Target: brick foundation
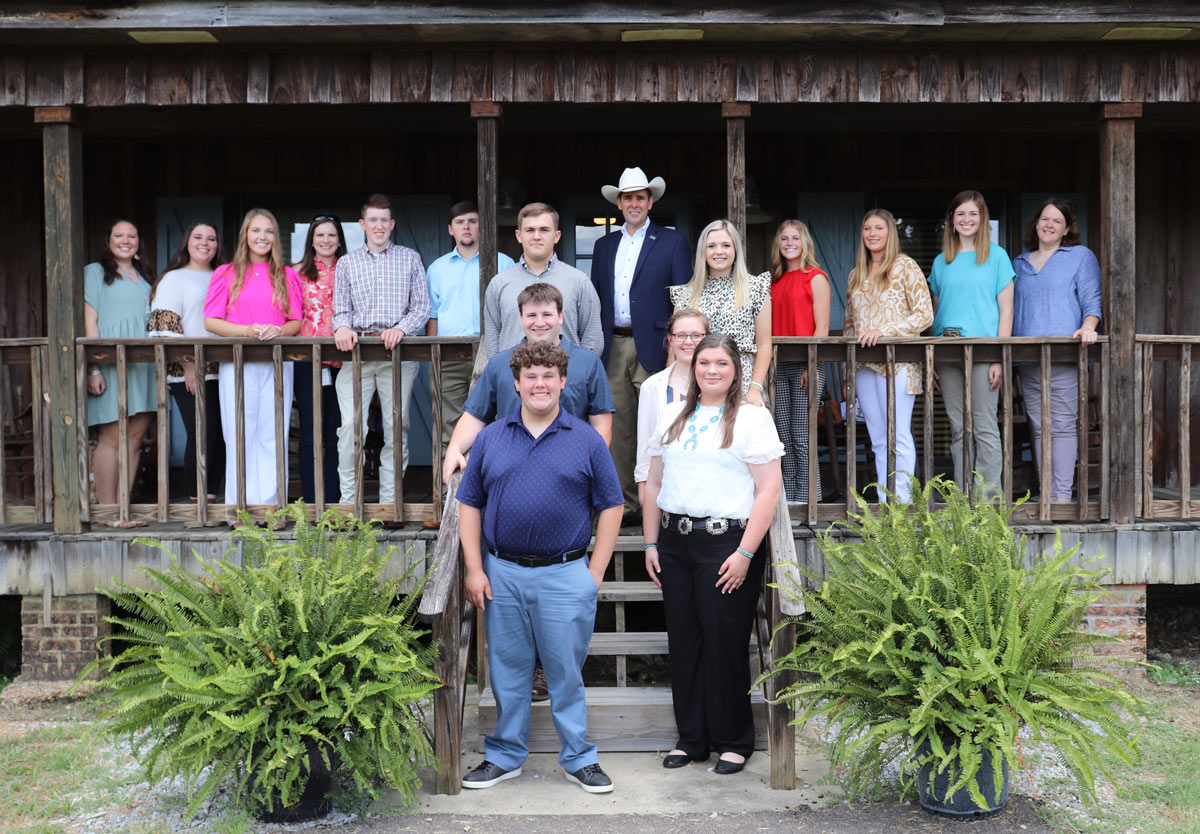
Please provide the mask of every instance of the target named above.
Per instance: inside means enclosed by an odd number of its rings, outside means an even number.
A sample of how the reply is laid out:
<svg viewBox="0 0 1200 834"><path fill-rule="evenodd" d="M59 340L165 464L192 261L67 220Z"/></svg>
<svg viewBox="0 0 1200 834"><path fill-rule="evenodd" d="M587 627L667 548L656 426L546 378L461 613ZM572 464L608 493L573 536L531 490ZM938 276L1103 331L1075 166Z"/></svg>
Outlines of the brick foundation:
<svg viewBox="0 0 1200 834"><path fill-rule="evenodd" d="M49 623L45 622L44 599L39 595L22 596L21 614L22 634L22 658L21 679L26 680L74 680L99 653L108 651L107 645L98 647L98 640L111 635L111 625L103 620L110 612L110 600L102 595L88 594L82 595L56 596L52 598Z"/></svg>
<svg viewBox="0 0 1200 834"><path fill-rule="evenodd" d="M1134 585L1117 585L1107 586L1107 596L1088 608L1085 617L1085 626L1089 632L1110 635L1120 638L1121 642L1105 644L1098 647L1098 653L1108 656L1124 658L1141 662L1146 661L1146 584Z"/></svg>

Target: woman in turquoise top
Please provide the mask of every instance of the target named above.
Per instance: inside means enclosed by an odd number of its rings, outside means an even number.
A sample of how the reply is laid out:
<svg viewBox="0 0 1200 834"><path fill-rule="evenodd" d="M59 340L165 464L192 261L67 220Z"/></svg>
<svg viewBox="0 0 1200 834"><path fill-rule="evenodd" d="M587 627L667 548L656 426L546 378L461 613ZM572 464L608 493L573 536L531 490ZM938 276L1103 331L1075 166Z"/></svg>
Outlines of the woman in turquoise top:
<svg viewBox="0 0 1200 834"><path fill-rule="evenodd" d="M990 241L990 219L985 200L979 192L966 189L955 196L946 211L943 252L935 258L928 284L936 307L932 331L935 336L949 335L975 338L1012 336L1014 271L1006 251ZM971 409L974 437L974 469L980 485L989 485L993 493L1001 483L1002 451L997 419L998 392L1002 377L1002 364L974 364L971 383ZM955 481L965 489L963 455L965 374L961 360L954 362L937 362L935 370L951 427L951 449Z"/></svg>
<svg viewBox="0 0 1200 834"><path fill-rule="evenodd" d="M111 338L146 337L149 311L149 298L154 276L138 256L140 242L136 224L122 218L111 223L99 262L88 264L84 271L84 314L85 336ZM118 423L117 373L115 364L94 364L89 367L88 388L88 425L100 427L92 466L97 502L105 506L118 503L118 455L128 455L130 491L136 474L141 443L156 407L156 389L153 366L144 362L127 365L127 385L128 441L124 450L119 448ZM145 526L143 521L94 522L111 527Z"/></svg>

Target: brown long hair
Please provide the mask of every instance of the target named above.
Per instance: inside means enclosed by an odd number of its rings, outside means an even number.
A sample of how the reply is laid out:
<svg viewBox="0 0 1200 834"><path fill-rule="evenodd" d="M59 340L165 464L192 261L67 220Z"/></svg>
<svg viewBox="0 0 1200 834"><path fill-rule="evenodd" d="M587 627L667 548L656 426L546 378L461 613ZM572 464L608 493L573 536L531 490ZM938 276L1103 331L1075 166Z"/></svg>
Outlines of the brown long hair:
<svg viewBox="0 0 1200 834"><path fill-rule="evenodd" d="M876 208L865 213L862 224L875 217L882 219L888 229L888 236L881 265L875 275L874 284L877 291L884 289L890 281L890 272L902 254L899 245L897 224L893 214L886 209ZM856 257L856 266L850 273L847 289L847 296L856 291L868 278L870 267L870 255L862 238L860 224L860 239Z"/></svg>
<svg viewBox="0 0 1200 834"><path fill-rule="evenodd" d="M112 285L119 275L117 261L110 248L110 243L112 232L116 225L124 222L133 226L138 234L138 249L132 257L132 265L134 269L146 283L153 286L156 282L154 271L148 266L148 259L140 258L143 248L143 241L137 225L134 221L126 217L120 216L111 219L107 227L103 241L103 245L98 260L103 270L103 279L106 285Z"/></svg>
<svg viewBox="0 0 1200 834"><path fill-rule="evenodd" d="M318 214L310 221L304 246L304 253L301 260L296 266L296 271L310 282L316 282L319 278L319 272L316 263L316 255L313 243L316 228L326 222L332 223L335 227L339 242L334 254L335 261L346 254L347 250L340 219L336 216L331 214Z"/></svg>
<svg viewBox="0 0 1200 834"><path fill-rule="evenodd" d="M947 266L953 263L959 253L961 243L953 222L955 212L963 203L972 202L978 207L980 215L980 225L974 237L975 253L975 263L982 266L989 259L991 240L990 217L986 203L982 194L974 190L964 190L955 196L949 204L946 212L943 242L943 256Z"/></svg>
<svg viewBox="0 0 1200 834"><path fill-rule="evenodd" d="M1066 230L1059 246L1073 246L1081 243L1081 236L1078 226L1078 216L1073 206L1067 199L1055 197L1048 197L1040 202L1031 216L1027 225L1023 243L1027 251L1036 251L1039 247L1039 241L1037 233L1037 224L1045 208L1052 205L1061 212L1065 220Z"/></svg>
<svg viewBox="0 0 1200 834"><path fill-rule="evenodd" d="M701 340L693 355L691 368L692 376L684 406L679 415L668 428L664 436L663 443L667 444L678 440L686 424L698 407L700 392L695 370L697 359L704 350L714 348L723 349L729 357L736 371L726 398L722 420L723 439L720 448L728 448L732 444L737 411L742 398L742 369L736 341L727 333L712 333Z"/></svg>
<svg viewBox="0 0 1200 834"><path fill-rule="evenodd" d="M151 291L151 298L153 298L163 277L171 271L185 267L190 262L191 258L188 248L190 238L195 229L201 226L205 226L213 229L217 237L217 247L208 267L213 270L227 261L221 241L220 229L216 224L205 219L201 219L193 222L187 227L179 244L169 259L165 268L155 281Z"/></svg>
<svg viewBox="0 0 1200 834"><path fill-rule="evenodd" d="M770 269L773 282L779 279L787 270L787 266L781 254L781 239L784 229L790 227L796 229L800 236L802 251L800 268L808 270L822 270L816 257L815 245L809 229L806 224L797 219L787 219L780 224L773 239L770 252Z"/></svg>
<svg viewBox="0 0 1200 834"><path fill-rule="evenodd" d="M260 216L270 220L276 233L267 263L272 286L274 307L286 316L291 313L285 269L283 262L279 225L274 215L266 209L252 208L245 216L239 230L237 245L232 262L235 277L230 289L229 304L233 303L239 295L251 263L248 240L249 227L253 219Z"/></svg>

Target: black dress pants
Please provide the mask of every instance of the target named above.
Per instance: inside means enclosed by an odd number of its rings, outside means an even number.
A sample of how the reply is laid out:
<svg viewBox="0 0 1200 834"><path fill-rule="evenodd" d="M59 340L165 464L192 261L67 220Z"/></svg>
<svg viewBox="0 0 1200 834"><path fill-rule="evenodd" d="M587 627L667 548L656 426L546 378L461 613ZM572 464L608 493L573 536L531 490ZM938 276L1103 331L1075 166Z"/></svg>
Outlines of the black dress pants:
<svg viewBox="0 0 1200 834"><path fill-rule="evenodd" d="M293 368L294 373L293 392L294 400L300 412L299 451L299 468L303 500L310 505L315 503L316 492L314 438L314 405L311 362L295 362ZM337 433L341 423L341 415L334 387L322 386L320 405L322 412L322 442L324 457L323 467L325 503L337 503L340 496L340 485L338 471ZM339 370L331 368L332 374L335 380Z"/></svg>
<svg viewBox="0 0 1200 834"><path fill-rule="evenodd" d="M753 752L755 735L749 693L751 683L748 648L766 561L765 547L760 547L740 588L726 595L716 587L720 566L737 549L744 531L735 525L725 533L714 537L700 529L683 536L672 523L658 538L664 608L668 635L669 664L674 710L679 738L678 748L695 758L704 758L710 751L735 753L748 758Z"/></svg>
<svg viewBox="0 0 1200 834"><path fill-rule="evenodd" d="M206 487L209 494L222 496L222 485L225 474L226 453L221 418L219 388L218 379L202 381L205 387L206 473ZM186 493L189 499L195 500L197 489L196 475L195 396L187 390L185 382L169 384L170 395L175 399L186 433L186 443L184 459L184 474Z"/></svg>

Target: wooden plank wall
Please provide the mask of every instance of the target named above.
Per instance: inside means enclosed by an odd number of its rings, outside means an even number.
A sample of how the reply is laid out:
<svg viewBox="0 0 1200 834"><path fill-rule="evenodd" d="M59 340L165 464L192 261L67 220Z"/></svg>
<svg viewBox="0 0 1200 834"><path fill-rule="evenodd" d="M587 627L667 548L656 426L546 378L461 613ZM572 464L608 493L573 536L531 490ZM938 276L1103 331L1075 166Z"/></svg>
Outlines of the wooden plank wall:
<svg viewBox="0 0 1200 834"><path fill-rule="evenodd" d="M1164 46L1018 45L876 47L802 50L753 47L667 50L663 48L525 50L321 52L138 51L84 55L59 52L12 53L1 62L0 106L88 105L98 107L245 104L460 102L491 100L499 102L827 102L1200 102L1200 49L1192 42Z"/></svg>
<svg viewBox="0 0 1200 834"><path fill-rule="evenodd" d="M1196 293L1200 246L1195 221L1187 207L1190 196L1200 190L1200 165L1189 138L1139 137L1137 156L1137 272L1140 277L1137 302L1137 333L1182 335L1200 333L1200 296ZM1180 391L1178 381L1178 361L1154 365L1153 391L1154 485L1179 485L1179 438ZM1190 437L1200 437L1200 375L1192 374ZM1200 483L1200 454L1191 454L1191 484Z"/></svg>

